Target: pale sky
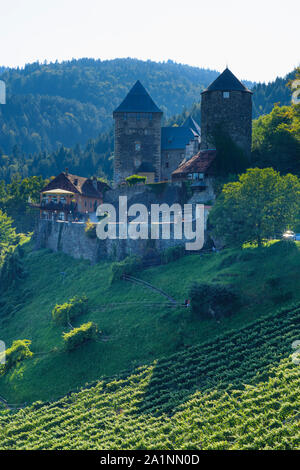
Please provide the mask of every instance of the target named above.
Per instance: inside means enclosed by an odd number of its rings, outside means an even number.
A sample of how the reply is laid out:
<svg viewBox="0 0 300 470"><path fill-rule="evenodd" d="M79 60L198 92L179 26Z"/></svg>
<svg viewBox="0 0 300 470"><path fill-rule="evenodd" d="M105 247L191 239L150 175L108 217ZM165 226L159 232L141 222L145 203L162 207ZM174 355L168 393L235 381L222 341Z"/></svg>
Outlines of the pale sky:
<svg viewBox="0 0 300 470"><path fill-rule="evenodd" d="M169 59L190 65L223 71L227 63L230 69L241 79L256 81L269 81L286 74L300 64L300 0L294 0L125 0L0 0L0 66L20 66L37 60L60 61L75 58L88 57L104 59L131 57L146 60L165 61Z"/></svg>

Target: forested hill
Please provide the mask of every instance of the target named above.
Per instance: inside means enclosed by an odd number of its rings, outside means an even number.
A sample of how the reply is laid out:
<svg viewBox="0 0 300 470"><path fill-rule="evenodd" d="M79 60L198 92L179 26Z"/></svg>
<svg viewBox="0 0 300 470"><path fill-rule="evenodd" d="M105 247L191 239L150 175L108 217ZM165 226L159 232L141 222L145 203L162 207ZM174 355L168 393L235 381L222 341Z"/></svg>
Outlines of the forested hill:
<svg viewBox="0 0 300 470"><path fill-rule="evenodd" d="M118 59L107 61L88 59L81 59L61 63L45 64L36 63L27 65L24 69L7 69L0 67L1 78L7 83L7 104L0 107L0 155L11 155L10 162L0 163L0 177L9 180L13 174L18 173L23 176L37 172L45 177L60 171L63 164L87 174L92 170L109 176L111 172L111 163L108 159L112 150L112 111L119 104L135 81L140 79L163 111L170 125L182 122L188 114L192 113L196 120L200 123L200 95L203 88L216 78L218 72L174 63L170 61L163 63L133 59ZM253 88L253 118L270 112L274 103L289 104L291 99L291 93L286 84L296 74L293 72L284 78L279 78L268 84L254 84L246 81L246 85ZM69 154L62 158L62 144L65 148L76 149L76 165L74 166L74 158ZM82 146L87 157L83 159L77 144Z"/></svg>
<svg viewBox="0 0 300 470"><path fill-rule="evenodd" d="M30 153L56 150L60 144L71 147L78 143L85 144L89 139L109 130L112 124L112 111L119 104L136 80L140 79L167 117L182 112L183 108L188 108L199 99L201 91L218 76L218 72L175 63L171 61L160 63L127 58L104 61L89 59L74 60L61 63L43 64L35 63L26 65L24 69L6 69L0 77L7 84L7 104L0 107L0 146L5 153L10 153L17 143L21 152Z"/></svg>
<svg viewBox="0 0 300 470"><path fill-rule="evenodd" d="M253 92L253 100L252 98L253 106L253 119L256 119L261 116L271 112L275 103L278 103L282 106L291 104L291 89L287 86L290 81L296 77L296 69L283 78L276 78L276 80L268 83L258 83L251 87L247 81L243 81ZM175 124L180 125L184 122L188 115L192 115L197 122L201 123L201 105L199 100L194 103L192 107L185 109L182 113L172 116L166 124L171 125Z"/></svg>
<svg viewBox="0 0 300 470"><path fill-rule="evenodd" d="M259 83L254 86L252 90L253 92L253 118L257 118L261 115L267 114L271 112L273 107L274 103L280 103L280 105L287 105L291 104L291 90L286 84L295 77L296 71L293 71L283 78L276 78L276 80L267 84L263 83Z"/></svg>

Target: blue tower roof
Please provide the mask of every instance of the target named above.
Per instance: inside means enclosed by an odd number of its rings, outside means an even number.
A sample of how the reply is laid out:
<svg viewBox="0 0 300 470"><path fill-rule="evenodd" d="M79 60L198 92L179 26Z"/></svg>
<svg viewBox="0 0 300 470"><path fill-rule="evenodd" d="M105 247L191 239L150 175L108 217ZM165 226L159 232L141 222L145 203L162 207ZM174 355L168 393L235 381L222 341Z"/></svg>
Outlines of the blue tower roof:
<svg viewBox="0 0 300 470"><path fill-rule="evenodd" d="M175 126L171 127L162 127L161 134L161 146L162 150L185 149L186 145L192 140L198 137L200 137L201 133L200 127L190 115L180 127Z"/></svg>
<svg viewBox="0 0 300 470"><path fill-rule="evenodd" d="M139 80L135 84L131 89L125 98L120 105L116 108L114 112L133 112L156 113L163 113L157 106L152 99Z"/></svg>
<svg viewBox="0 0 300 470"><path fill-rule="evenodd" d="M161 146L162 150L185 149L186 145L195 137L193 132L190 128L186 127L162 127L161 134Z"/></svg>
<svg viewBox="0 0 300 470"><path fill-rule="evenodd" d="M210 84L207 89L202 92L203 93L210 91L239 91L252 93L249 89L242 84L228 68L226 68L215 80L215 81Z"/></svg>
<svg viewBox="0 0 300 470"><path fill-rule="evenodd" d="M201 135L201 131L200 127L194 119L190 116L189 116L182 125L181 127L183 127L191 129L198 135L200 136Z"/></svg>

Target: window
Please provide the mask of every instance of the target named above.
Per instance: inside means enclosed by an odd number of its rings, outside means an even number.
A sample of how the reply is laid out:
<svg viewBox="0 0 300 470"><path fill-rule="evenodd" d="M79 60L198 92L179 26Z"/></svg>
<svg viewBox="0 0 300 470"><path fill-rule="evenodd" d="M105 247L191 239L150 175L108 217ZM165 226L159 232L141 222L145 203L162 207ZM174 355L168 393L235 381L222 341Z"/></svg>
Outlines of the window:
<svg viewBox="0 0 300 470"><path fill-rule="evenodd" d="M193 173L193 178L194 180L198 180L198 173Z"/></svg>
<svg viewBox="0 0 300 470"><path fill-rule="evenodd" d="M169 162L166 162L165 164L165 168L169 168Z"/></svg>
<svg viewBox="0 0 300 470"><path fill-rule="evenodd" d="M192 179L193 177L193 176L190 172L188 175L188 179Z"/></svg>
<svg viewBox="0 0 300 470"><path fill-rule="evenodd" d="M151 112L150 114L149 112L149 120L152 120L152 116L153 117Z"/></svg>
<svg viewBox="0 0 300 470"><path fill-rule="evenodd" d="M66 204L66 198L63 196L61 196L60 199L60 203L65 204Z"/></svg>
<svg viewBox="0 0 300 470"><path fill-rule="evenodd" d="M136 115L136 119L139 120L140 120L140 113L137 113Z"/></svg>
<svg viewBox="0 0 300 470"><path fill-rule="evenodd" d="M123 115L123 119L126 120L127 120L127 113L124 113Z"/></svg>
<svg viewBox="0 0 300 470"><path fill-rule="evenodd" d="M135 145L135 151L140 151L141 149L141 143L140 142L136 142Z"/></svg>
<svg viewBox="0 0 300 470"><path fill-rule="evenodd" d="M230 97L230 93L228 92L223 92L223 98L229 98Z"/></svg>
<svg viewBox="0 0 300 470"><path fill-rule="evenodd" d="M199 178L200 180L204 180L204 173L199 173Z"/></svg>

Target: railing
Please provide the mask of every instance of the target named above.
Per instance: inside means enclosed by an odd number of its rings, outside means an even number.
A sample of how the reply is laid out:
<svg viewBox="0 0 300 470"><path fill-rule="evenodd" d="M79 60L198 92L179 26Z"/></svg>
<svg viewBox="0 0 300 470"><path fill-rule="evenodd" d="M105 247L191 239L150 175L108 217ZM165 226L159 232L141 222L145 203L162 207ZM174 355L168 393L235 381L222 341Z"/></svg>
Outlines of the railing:
<svg viewBox="0 0 300 470"><path fill-rule="evenodd" d="M39 208L43 210L50 210L57 211L70 212L72 213L77 212L77 203L73 203L69 204L58 202L59 203L51 202L43 202L43 201L39 204Z"/></svg>

